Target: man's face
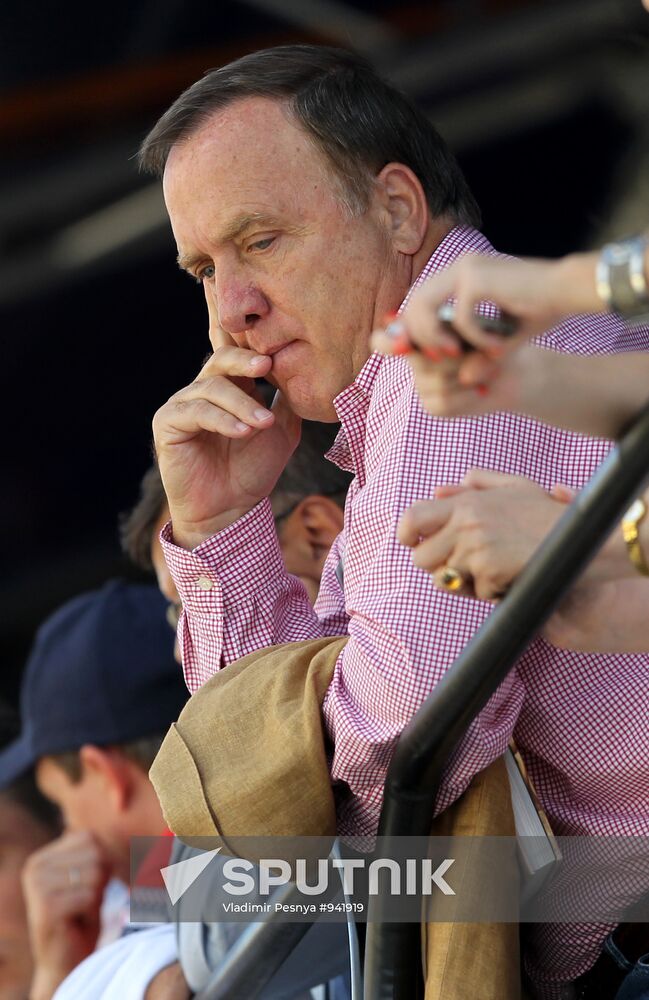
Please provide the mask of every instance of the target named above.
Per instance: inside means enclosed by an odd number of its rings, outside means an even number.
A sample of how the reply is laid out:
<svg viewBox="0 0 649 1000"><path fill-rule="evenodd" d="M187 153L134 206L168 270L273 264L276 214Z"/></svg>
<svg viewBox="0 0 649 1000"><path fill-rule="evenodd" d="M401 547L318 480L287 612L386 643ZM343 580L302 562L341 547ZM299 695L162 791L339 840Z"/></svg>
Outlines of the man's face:
<svg viewBox="0 0 649 1000"><path fill-rule="evenodd" d="M30 854L53 838L51 833L27 813L22 807L0 794L0 997L4 1000L21 1000L28 995L32 972L32 959L30 949L26 913L21 883L22 870Z"/></svg>
<svg viewBox="0 0 649 1000"><path fill-rule="evenodd" d="M128 853L128 836L122 831L119 817L114 808L112 800L100 778L96 773L83 771L79 781L73 781L54 759L44 757L37 762L36 773L37 785L42 793L59 807L66 829L73 831L86 831L92 834L105 851L116 872L123 864L123 856Z"/></svg>
<svg viewBox="0 0 649 1000"><path fill-rule="evenodd" d="M369 355L368 336L387 310L396 307L406 289L390 239L389 216L375 191L366 213L352 218L340 201L340 186L324 156L292 121L280 103L262 98L241 99L215 115L191 137L171 149L164 175L164 194L182 265L202 283L220 327L240 346L274 358L269 380L285 393L294 411L306 419L335 420L332 400L354 378Z"/></svg>

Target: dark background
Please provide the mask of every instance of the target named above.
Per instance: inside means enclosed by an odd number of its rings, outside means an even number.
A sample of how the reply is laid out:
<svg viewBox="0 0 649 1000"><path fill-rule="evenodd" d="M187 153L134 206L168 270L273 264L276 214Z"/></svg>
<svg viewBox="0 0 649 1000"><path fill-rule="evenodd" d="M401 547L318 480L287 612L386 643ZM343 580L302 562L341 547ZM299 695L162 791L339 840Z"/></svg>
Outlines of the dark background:
<svg viewBox="0 0 649 1000"><path fill-rule="evenodd" d="M33 2L0 4L0 224L1 434L0 543L3 571L0 587L1 693L15 698L20 671L35 625L63 600L116 574L134 574L118 552L116 515L134 502L140 477L150 460L150 419L156 408L194 375L208 347L201 294L179 271L157 184L138 175L132 159L143 134L176 95L206 70L259 47L295 41L331 42L357 48L424 107L453 147L484 210L484 230L499 249L515 253L557 255L646 227L649 202L649 18L637 0L478 0L417 3L359 0L225 0L198 5L169 0L137 0L92 4Z"/></svg>

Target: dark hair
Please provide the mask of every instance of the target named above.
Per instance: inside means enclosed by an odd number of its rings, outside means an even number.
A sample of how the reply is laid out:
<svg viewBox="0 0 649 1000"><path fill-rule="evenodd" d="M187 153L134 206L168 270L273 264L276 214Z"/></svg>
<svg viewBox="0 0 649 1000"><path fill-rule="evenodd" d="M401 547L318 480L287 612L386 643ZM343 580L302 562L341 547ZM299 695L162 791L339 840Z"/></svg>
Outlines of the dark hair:
<svg viewBox="0 0 649 1000"><path fill-rule="evenodd" d="M422 183L433 218L449 213L456 221L479 226L481 214L458 164L432 123L408 98L377 75L367 60L349 51L323 46L300 44L263 49L211 71L183 92L152 128L138 152L141 169L161 176L171 148L198 130L213 113L244 97L263 97L285 101L296 122L309 134L330 162L342 184L350 212L358 214L367 208L374 178L388 162L400 162L410 167Z"/></svg>
<svg viewBox="0 0 649 1000"><path fill-rule="evenodd" d="M131 511L121 515L119 526L120 542L124 551L135 564L145 570L152 570L151 549L154 527L168 503L157 464L153 464L145 473L141 481L139 499Z"/></svg>
<svg viewBox="0 0 649 1000"><path fill-rule="evenodd" d="M324 424L311 421L303 421L300 443L279 479L271 496L276 519L286 516L301 500L310 495L322 495L332 497L342 508L352 477L351 473L344 471L324 457L332 445L338 430L338 424Z"/></svg>
<svg viewBox="0 0 649 1000"><path fill-rule="evenodd" d="M34 770L30 769L15 779L6 787L0 791L0 796L5 798L21 808L24 812L54 836L58 835L62 829L62 821L58 807L41 793L36 783Z"/></svg>
<svg viewBox="0 0 649 1000"><path fill-rule="evenodd" d="M164 739L164 735L157 735L126 743L104 748L114 750L132 762L147 775ZM47 755L57 766L61 768L70 780L76 784L82 779L82 768L79 749L61 753Z"/></svg>

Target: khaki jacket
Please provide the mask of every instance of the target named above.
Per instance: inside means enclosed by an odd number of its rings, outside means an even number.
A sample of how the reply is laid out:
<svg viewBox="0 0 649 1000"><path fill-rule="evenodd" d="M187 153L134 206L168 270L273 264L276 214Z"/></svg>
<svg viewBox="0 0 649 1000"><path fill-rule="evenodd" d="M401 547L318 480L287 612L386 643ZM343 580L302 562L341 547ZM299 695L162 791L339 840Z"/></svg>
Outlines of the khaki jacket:
<svg viewBox="0 0 649 1000"><path fill-rule="evenodd" d="M258 650L219 672L194 694L166 736L150 773L169 828L180 837L222 837L235 854L239 837L335 837L335 804L329 777L327 742L321 719L322 702L347 637L328 637ZM518 926L432 922L423 928L423 959L426 972L426 1000L519 1000ZM466 793L436 820L433 832L445 835L514 834L508 779L502 759L476 777ZM473 888L479 892L490 891L487 884Z"/></svg>

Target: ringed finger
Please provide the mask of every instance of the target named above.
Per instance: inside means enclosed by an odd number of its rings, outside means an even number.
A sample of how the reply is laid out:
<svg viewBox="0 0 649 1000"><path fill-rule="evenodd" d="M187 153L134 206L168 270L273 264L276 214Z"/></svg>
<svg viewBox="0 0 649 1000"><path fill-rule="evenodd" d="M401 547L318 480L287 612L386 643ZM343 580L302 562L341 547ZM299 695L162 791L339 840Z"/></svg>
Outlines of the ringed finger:
<svg viewBox="0 0 649 1000"><path fill-rule="evenodd" d="M446 593L452 594L456 596L474 596L473 582L469 572L455 561L452 561L445 564L437 569L433 575L433 581L436 588Z"/></svg>
<svg viewBox="0 0 649 1000"><path fill-rule="evenodd" d="M413 546L412 559L415 566L428 572L433 573L448 562L455 548L455 533L443 527L443 529Z"/></svg>

